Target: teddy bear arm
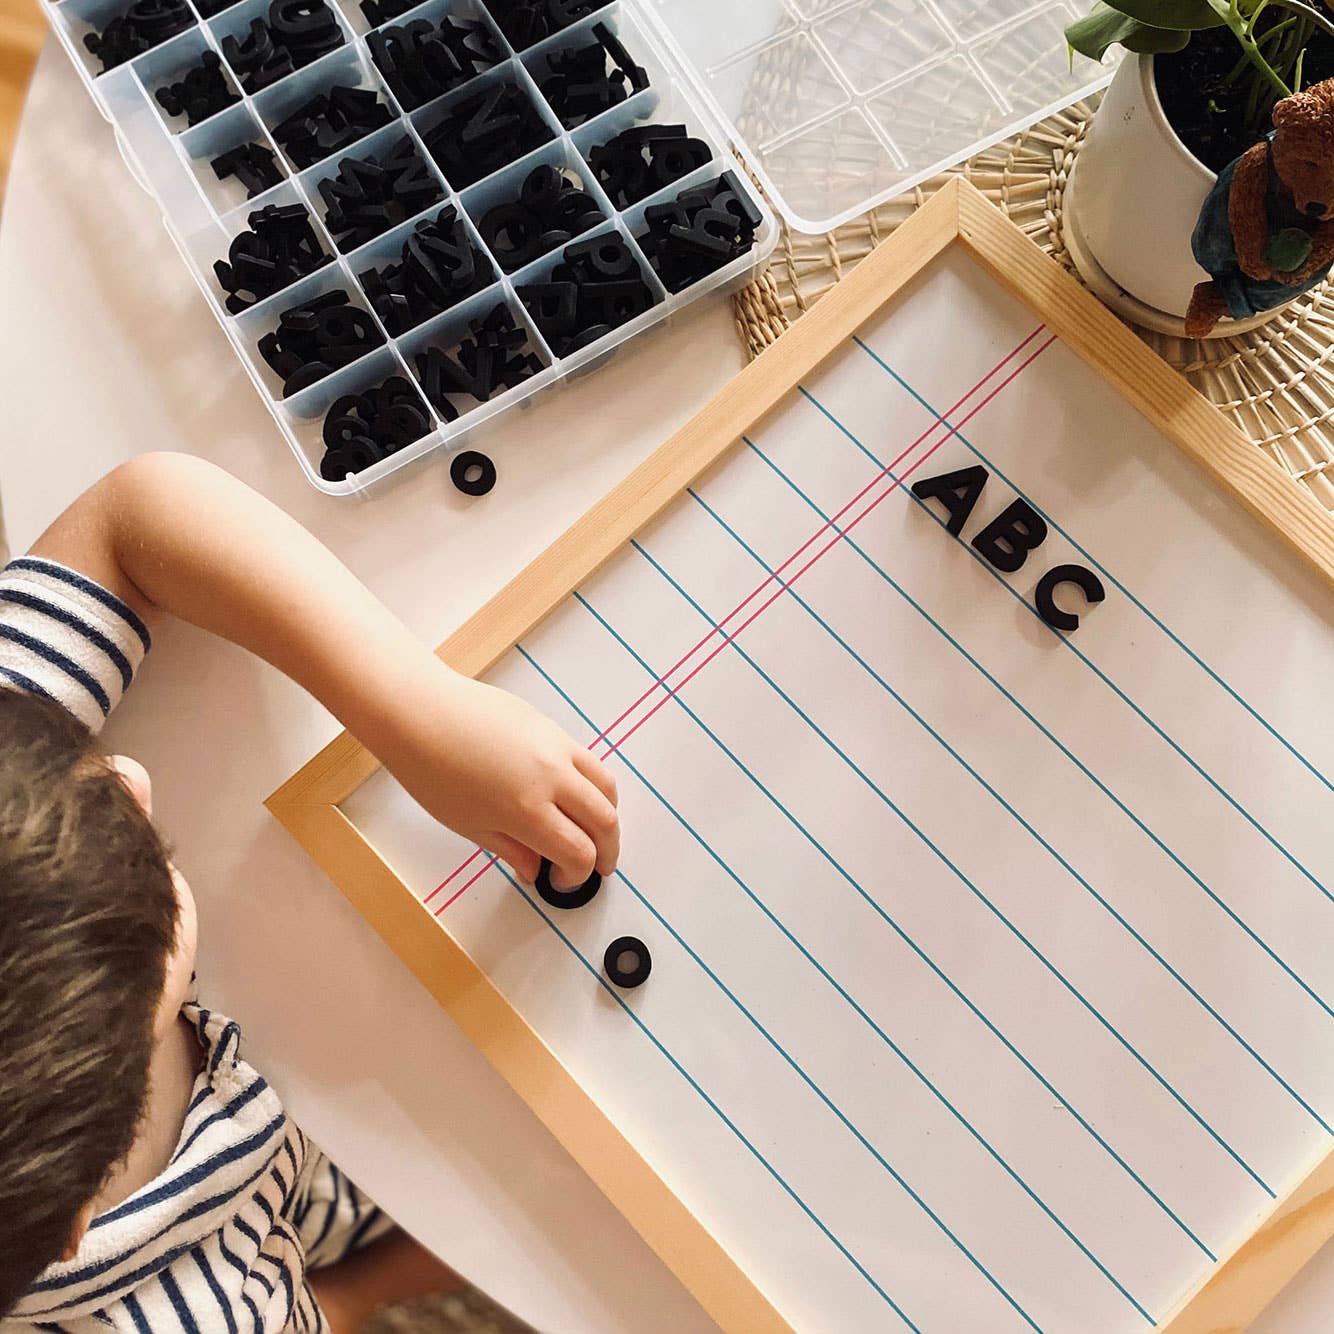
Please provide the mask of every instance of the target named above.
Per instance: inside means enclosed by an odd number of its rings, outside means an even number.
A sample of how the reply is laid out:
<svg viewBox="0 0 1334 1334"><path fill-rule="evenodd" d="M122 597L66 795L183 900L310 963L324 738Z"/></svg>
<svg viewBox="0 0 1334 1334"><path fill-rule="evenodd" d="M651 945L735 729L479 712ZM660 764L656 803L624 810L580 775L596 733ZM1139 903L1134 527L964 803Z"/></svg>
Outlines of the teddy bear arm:
<svg viewBox="0 0 1334 1334"><path fill-rule="evenodd" d="M1268 182L1267 144L1260 143L1247 150L1238 161L1232 178L1228 200L1228 216L1239 267L1250 277L1259 280L1272 279L1277 275L1264 256L1269 239L1265 200Z"/></svg>

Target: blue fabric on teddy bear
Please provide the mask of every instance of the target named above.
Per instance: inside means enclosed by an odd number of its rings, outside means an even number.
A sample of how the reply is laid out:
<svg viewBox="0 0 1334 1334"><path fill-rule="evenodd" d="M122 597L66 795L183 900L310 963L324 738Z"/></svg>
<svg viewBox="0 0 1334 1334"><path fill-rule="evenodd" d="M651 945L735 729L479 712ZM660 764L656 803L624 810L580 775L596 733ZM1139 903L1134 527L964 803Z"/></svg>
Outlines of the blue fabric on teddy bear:
<svg viewBox="0 0 1334 1334"><path fill-rule="evenodd" d="M1195 259L1217 284L1224 295L1231 319L1247 318L1290 301L1323 281L1326 275L1322 270L1300 284L1287 284L1274 280L1254 280L1239 267L1228 215L1229 193L1238 158L1222 170L1204 203L1192 236L1192 248ZM1309 256L1311 245L1308 229L1310 223L1284 194L1269 153L1268 180L1265 203L1271 239L1270 262L1283 269L1296 269ZM1300 232L1306 241L1304 253L1299 243L1294 247L1292 232ZM1281 258L1273 252L1275 240L1286 244ZM1272 142L1273 130L1265 137Z"/></svg>

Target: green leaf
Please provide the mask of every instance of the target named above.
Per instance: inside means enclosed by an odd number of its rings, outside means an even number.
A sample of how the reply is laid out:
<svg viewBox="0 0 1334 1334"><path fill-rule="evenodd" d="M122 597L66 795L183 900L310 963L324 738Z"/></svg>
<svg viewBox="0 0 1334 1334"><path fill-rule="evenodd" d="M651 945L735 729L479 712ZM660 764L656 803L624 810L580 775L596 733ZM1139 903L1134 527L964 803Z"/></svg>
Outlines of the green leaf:
<svg viewBox="0 0 1334 1334"><path fill-rule="evenodd" d="M1132 52L1147 54L1181 50L1189 42L1190 32L1157 28L1128 17L1099 0L1089 14L1067 26L1065 33L1070 48L1095 61L1100 61L1111 46L1119 43Z"/></svg>
<svg viewBox="0 0 1334 1334"><path fill-rule="evenodd" d="M1137 25L1136 29L1122 40L1122 45L1131 52L1142 54L1151 54L1181 51L1188 43L1192 33L1151 27L1147 25Z"/></svg>
<svg viewBox="0 0 1334 1334"><path fill-rule="evenodd" d="M1318 8L1296 0L1272 0L1279 6L1303 17L1321 27L1327 34L1334 35L1334 23Z"/></svg>
<svg viewBox="0 0 1334 1334"><path fill-rule="evenodd" d="M1149 0L1112 0L1111 7L1128 17L1148 26L1179 31L1192 31L1221 26L1225 21L1227 6L1226 0L1221 0L1223 13L1219 13L1218 0Z"/></svg>

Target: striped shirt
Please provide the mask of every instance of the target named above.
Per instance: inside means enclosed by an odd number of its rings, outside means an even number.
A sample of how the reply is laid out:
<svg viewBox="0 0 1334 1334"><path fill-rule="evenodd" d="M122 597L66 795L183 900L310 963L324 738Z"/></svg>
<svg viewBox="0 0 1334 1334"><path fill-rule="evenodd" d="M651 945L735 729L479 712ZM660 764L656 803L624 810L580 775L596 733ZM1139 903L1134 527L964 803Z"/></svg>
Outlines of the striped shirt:
<svg viewBox="0 0 1334 1334"><path fill-rule="evenodd" d="M130 683L152 640L141 618L120 599L80 573L51 561L25 556L10 562L0 573L0 684L53 698L96 732Z"/></svg>
<svg viewBox="0 0 1334 1334"><path fill-rule="evenodd" d="M74 1258L47 1267L0 1325L0 1334L40 1331L103 1334L107 1331L266 1334L327 1329L305 1279L307 1270L333 1262L392 1228L392 1222L318 1150L286 1114L275 1091L240 1055L240 1031L234 1022L191 1001L182 1009L205 1053L175 1150L165 1171L115 1207L94 1218ZM50 696L96 729L127 687L150 644L147 630L132 610L99 585L54 562L23 558L0 571L0 685Z"/></svg>

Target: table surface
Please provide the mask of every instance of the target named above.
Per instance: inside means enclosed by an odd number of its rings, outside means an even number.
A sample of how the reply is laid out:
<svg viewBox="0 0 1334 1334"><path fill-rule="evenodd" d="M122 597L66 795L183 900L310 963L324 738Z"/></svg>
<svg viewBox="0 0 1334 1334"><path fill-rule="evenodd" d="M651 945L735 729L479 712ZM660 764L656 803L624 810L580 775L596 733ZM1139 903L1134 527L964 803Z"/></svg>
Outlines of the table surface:
<svg viewBox="0 0 1334 1334"><path fill-rule="evenodd" d="M137 685L106 729L107 744L139 757L154 775L156 812L200 901L200 981L207 999L242 1022L249 1059L270 1078L302 1126L403 1225L456 1269L543 1331L692 1334L715 1326L364 922L263 809L261 799L335 734L330 715L266 665L188 626L169 625L159 635ZM0 228L0 352L7 410L0 490L11 549L20 552L73 496L121 461L147 450L181 449L217 462L283 507L323 541L422 638L438 643L742 367L729 302L710 298L566 391L506 420L485 445L501 475L492 495L472 502L456 493L437 459L368 501L329 499L310 489L158 222L156 208L122 166L111 135L54 39L46 42L24 115ZM1317 1334L1334 1308L1334 1246L1295 1282L1255 1328L1263 1334Z"/></svg>

